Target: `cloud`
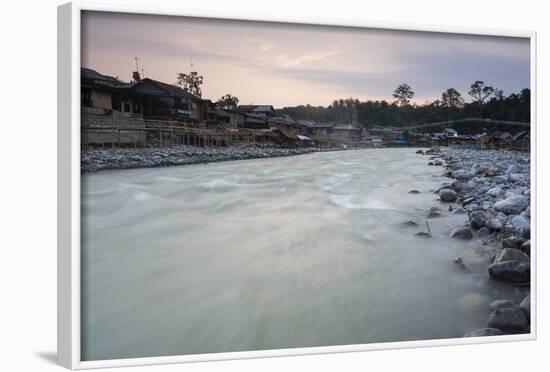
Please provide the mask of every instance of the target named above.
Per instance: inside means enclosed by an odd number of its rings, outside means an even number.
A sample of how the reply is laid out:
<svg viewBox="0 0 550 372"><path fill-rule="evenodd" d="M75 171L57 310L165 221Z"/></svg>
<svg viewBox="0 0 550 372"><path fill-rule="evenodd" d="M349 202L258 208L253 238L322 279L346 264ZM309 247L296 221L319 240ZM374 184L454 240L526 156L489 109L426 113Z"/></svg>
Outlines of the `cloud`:
<svg viewBox="0 0 550 372"><path fill-rule="evenodd" d="M172 83L177 73L189 70L191 58L195 68L205 76L204 94L208 97L218 97L229 92L238 95L242 102L272 103L277 106L305 104L326 105L334 98L354 96L360 98L391 98L391 93L400 82L408 82L422 100L438 97L445 88L454 87L466 95L470 83L479 78L511 94L529 86L529 39L437 33L336 27L202 19L194 18L90 12L85 12L83 17L82 60L84 65L112 75L130 78L135 56L139 56L147 76Z"/></svg>

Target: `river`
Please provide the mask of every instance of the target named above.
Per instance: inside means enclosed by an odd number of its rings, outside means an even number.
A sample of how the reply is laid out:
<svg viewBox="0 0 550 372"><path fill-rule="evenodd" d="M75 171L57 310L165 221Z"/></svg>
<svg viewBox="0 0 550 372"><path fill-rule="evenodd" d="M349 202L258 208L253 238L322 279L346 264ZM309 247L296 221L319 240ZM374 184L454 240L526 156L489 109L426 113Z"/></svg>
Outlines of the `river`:
<svg viewBox="0 0 550 372"><path fill-rule="evenodd" d="M486 269L491 249L482 246L477 239L467 242L451 239L448 232L466 222L468 216L450 214L432 191L446 181L441 167L426 167L428 158L406 149L373 149L320 153L282 158L237 161L164 168L107 171L82 176L82 360L91 360L351 344L460 337L487 324L490 301L499 298L522 298L522 290L490 280ZM429 220L433 239L414 237L415 232L426 231L425 216L430 206L441 207L444 217ZM465 271L453 261L458 255L468 260L472 270ZM402 226L408 219L418 222L418 227ZM418 189L420 194L408 194L411 189Z"/></svg>

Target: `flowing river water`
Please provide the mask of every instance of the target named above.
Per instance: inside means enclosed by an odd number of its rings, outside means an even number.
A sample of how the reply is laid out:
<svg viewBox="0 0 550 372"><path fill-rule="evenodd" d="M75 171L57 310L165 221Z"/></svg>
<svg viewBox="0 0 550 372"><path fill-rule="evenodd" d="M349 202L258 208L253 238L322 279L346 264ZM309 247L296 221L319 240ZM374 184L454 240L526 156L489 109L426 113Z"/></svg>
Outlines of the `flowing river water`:
<svg viewBox="0 0 550 372"><path fill-rule="evenodd" d="M451 239L448 232L467 221L467 215L450 214L432 191L448 180L442 176L442 168L425 166L429 158L415 154L415 149L372 149L308 154L294 157L237 161L164 168L107 171L82 176L82 359L89 360L353 344L462 337L466 332L485 326L490 312L488 303L497 298L522 298L523 290L491 281L486 272L491 248L483 247L477 238L467 242ZM429 220L433 239L414 237L415 232L426 231L425 216L432 205L442 209L443 217ZM468 260L469 272L453 262L458 255ZM417 221L417 228L401 224L407 220ZM419 190L420 194L408 194L411 189Z"/></svg>

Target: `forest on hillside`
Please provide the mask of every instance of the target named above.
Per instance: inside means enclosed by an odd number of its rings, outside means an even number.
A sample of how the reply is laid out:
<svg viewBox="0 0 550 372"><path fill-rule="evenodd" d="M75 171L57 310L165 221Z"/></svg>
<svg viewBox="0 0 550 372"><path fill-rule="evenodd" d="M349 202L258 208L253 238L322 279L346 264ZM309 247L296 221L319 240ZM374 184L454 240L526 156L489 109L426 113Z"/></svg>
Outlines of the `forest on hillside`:
<svg viewBox="0 0 550 372"><path fill-rule="evenodd" d="M471 89L468 94L472 100L468 103L456 89L450 88L444 91L440 98L425 104L410 104L414 94L411 87L406 84L401 84L393 93L394 101L378 100L361 101L354 98L336 99L327 107L322 106L302 105L291 107L285 107L277 111L281 114L288 114L296 119L300 119L327 122L352 122L356 114L355 121L365 126L404 126L467 118L488 118L498 120L504 120L526 122L530 122L530 89L526 88L506 96L502 90L486 85L481 81L477 81L471 85Z"/></svg>

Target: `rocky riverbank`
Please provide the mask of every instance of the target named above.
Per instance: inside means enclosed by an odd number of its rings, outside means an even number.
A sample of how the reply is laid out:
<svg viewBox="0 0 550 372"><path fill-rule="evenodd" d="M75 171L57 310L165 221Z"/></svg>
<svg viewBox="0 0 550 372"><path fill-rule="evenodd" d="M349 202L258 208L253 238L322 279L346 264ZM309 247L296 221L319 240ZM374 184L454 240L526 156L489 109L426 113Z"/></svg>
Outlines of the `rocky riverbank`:
<svg viewBox="0 0 550 372"><path fill-rule="evenodd" d="M280 157L298 155L321 151L330 151L341 150L342 148L323 149L315 148L269 148L249 146L245 147L232 147L218 148L183 146L159 148L115 149L102 149L82 150L81 155L81 173L113 169L150 168L155 167L176 166L234 160Z"/></svg>
<svg viewBox="0 0 550 372"><path fill-rule="evenodd" d="M477 239L480 245L494 247L496 251L487 262L487 275L493 280L510 285L524 287L526 295L519 304L510 299L499 299L491 303L487 323L484 327L464 335L470 337L522 333L528 333L530 329L530 297L529 293L531 253L530 236L531 231L530 226L531 213L530 208L530 157L528 153L498 150L432 149L425 151L420 150L416 153L430 156L428 165L445 167L445 175L452 179L436 191L442 202L448 204L448 210L453 213L468 214L468 223L463 226L458 226L450 233L450 237L456 239ZM466 268L470 265L463 257L457 257L456 263ZM440 213L435 210L430 213Z"/></svg>

